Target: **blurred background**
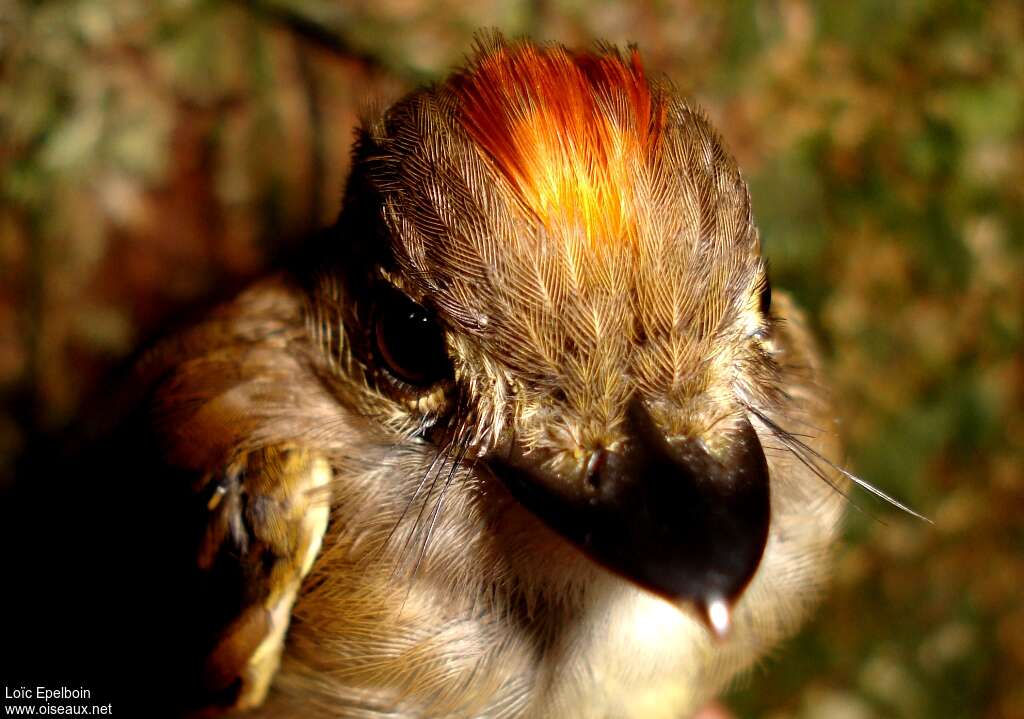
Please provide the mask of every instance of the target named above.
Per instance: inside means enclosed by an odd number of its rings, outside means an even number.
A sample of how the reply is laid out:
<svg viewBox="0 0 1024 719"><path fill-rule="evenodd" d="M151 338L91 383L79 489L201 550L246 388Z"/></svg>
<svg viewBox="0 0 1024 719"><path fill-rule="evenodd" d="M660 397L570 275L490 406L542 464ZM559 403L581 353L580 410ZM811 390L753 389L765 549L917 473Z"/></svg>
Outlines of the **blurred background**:
<svg viewBox="0 0 1024 719"><path fill-rule="evenodd" d="M1024 118L1024 4L1016 0L969 3L875 0L852 2L697 2L378 0L95 0L35 2L0 0L0 488L13 482L14 464L34 439L76 424L123 361L184 309L258 275L338 213L354 124L362 112L446 71L463 59L478 26L584 46L599 38L640 45L648 71L665 73L703 105L727 140L748 179L775 286L792 291L811 314L827 355L852 469L934 519L932 527L856 494L864 513L851 512L831 592L812 624L738 684L726 701L739 717L867 719L875 717L1024 717Z"/></svg>

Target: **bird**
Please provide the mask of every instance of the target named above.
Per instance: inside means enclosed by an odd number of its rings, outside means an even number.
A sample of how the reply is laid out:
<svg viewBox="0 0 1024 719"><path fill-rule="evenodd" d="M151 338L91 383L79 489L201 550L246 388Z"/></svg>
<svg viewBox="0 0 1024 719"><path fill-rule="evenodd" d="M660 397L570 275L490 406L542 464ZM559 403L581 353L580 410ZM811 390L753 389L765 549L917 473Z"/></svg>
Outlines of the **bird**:
<svg viewBox="0 0 1024 719"><path fill-rule="evenodd" d="M637 49L601 44L585 50L484 33L462 67L367 119L357 131L341 214L294 265L266 278L153 347L136 366L132 482L116 492L134 508L103 521L122 552L145 547L145 559L121 562L117 575L135 582L134 593L109 595L115 622L137 634L113 676L136 669L195 715L274 717L666 717L689 717L802 624L826 585L850 485L821 358L805 317L786 293L772 290L746 182L706 115L664 77L647 74ZM148 670L160 655L171 673Z"/></svg>

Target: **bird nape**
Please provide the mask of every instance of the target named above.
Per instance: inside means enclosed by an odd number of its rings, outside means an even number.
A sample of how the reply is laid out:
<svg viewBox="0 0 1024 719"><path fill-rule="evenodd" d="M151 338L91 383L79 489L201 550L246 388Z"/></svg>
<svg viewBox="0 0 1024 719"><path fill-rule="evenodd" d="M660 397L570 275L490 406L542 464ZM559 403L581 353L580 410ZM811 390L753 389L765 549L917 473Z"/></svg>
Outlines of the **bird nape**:
<svg viewBox="0 0 1024 719"><path fill-rule="evenodd" d="M132 683L148 713L248 709L265 717L686 717L710 699L736 674L797 628L822 588L849 478L838 466L838 446L818 356L801 315L784 293L770 291L747 190L738 167L701 111L663 79L647 75L637 54L603 46L590 52L486 36L463 70L407 96L359 130L342 214L299 264L257 284L148 353L132 377L138 401L115 450L95 452L103 472L84 493L92 508L60 524L61 557L88 557L82 598L67 602L54 638L79 676L99 671L111 686Z"/></svg>

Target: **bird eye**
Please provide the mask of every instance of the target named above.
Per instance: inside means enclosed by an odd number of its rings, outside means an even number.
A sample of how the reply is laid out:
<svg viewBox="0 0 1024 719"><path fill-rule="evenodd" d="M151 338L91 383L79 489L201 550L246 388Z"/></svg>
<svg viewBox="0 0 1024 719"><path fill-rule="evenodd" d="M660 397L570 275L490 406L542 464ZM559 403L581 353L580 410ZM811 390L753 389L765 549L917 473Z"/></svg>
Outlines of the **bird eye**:
<svg viewBox="0 0 1024 719"><path fill-rule="evenodd" d="M374 314L373 339L379 359L396 379L418 388L425 388L451 376L452 368L447 352L443 329L428 310L397 291L389 291L381 299Z"/></svg>
<svg viewBox="0 0 1024 719"><path fill-rule="evenodd" d="M759 305L759 309L762 316L767 319L771 310L772 296L771 282L766 275L760 288Z"/></svg>

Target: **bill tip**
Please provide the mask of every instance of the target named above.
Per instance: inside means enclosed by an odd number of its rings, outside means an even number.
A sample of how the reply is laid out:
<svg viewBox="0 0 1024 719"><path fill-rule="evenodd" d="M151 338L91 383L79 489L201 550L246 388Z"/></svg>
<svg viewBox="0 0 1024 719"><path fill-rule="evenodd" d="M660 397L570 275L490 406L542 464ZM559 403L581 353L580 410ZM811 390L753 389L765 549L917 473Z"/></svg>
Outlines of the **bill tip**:
<svg viewBox="0 0 1024 719"><path fill-rule="evenodd" d="M703 607L703 620L718 640L724 639L728 634L731 628L731 609L728 603L723 598L714 598Z"/></svg>

